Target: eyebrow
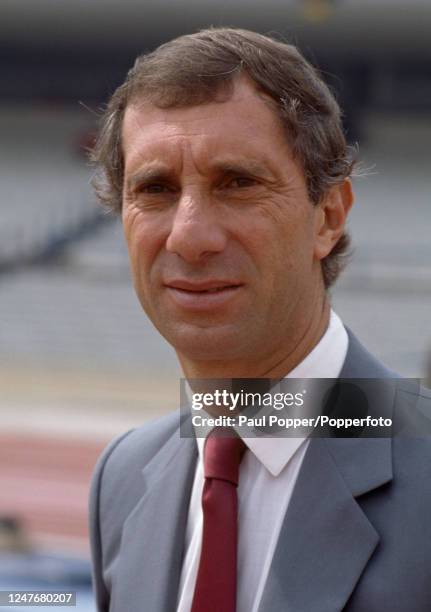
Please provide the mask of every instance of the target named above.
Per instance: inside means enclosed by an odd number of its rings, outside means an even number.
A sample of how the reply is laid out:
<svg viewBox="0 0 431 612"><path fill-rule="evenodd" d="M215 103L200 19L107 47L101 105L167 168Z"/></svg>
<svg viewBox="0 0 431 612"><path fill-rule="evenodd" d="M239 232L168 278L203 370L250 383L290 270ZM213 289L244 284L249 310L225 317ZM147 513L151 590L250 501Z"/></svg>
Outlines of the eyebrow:
<svg viewBox="0 0 431 612"><path fill-rule="evenodd" d="M140 169L140 170L134 173L128 178L126 182L126 186L128 190L132 190L138 185L145 183L161 181L165 181L169 178L172 178L172 174L166 166L161 165L159 166L151 166L147 168Z"/></svg>
<svg viewBox="0 0 431 612"><path fill-rule="evenodd" d="M248 160L243 160L221 161L213 164L211 167L221 174L248 174L263 177L269 177L270 172L266 165L260 162L253 160Z"/></svg>

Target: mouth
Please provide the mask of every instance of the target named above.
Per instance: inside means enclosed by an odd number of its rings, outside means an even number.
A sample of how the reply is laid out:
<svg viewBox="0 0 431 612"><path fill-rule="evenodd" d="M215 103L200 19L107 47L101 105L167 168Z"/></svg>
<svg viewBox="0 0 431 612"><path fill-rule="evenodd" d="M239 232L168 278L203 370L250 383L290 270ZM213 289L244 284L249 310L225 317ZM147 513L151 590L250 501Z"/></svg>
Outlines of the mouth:
<svg viewBox="0 0 431 612"><path fill-rule="evenodd" d="M202 294L211 293L215 293L223 291L227 289L230 289L238 287L240 285L225 285L217 287L205 289L185 289L181 287L176 287L168 284L168 288L175 289L179 291L182 291L186 293L193 293Z"/></svg>
<svg viewBox="0 0 431 612"><path fill-rule="evenodd" d="M189 310L207 310L223 306L235 296L243 286L242 284L230 281L212 280L199 283L193 283L181 280L182 281L172 281L165 284L166 289L176 305Z"/></svg>

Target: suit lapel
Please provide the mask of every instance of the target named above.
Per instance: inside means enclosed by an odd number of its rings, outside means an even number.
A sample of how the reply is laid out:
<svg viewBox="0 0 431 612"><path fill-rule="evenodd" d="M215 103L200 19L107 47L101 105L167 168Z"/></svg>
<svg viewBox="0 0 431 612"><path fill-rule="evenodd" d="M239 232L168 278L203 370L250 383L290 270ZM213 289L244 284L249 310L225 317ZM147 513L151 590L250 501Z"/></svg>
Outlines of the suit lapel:
<svg viewBox="0 0 431 612"><path fill-rule="evenodd" d="M116 612L142 612L148 610L152 612L166 612L166 610L175 610L182 560L185 531L197 452L196 440L180 438L179 430L175 433L143 471L144 483L144 495L124 524L119 561L118 581L114 589L114 604L112 609Z"/></svg>
<svg viewBox="0 0 431 612"><path fill-rule="evenodd" d="M355 498L387 483L392 479L392 440L388 438L377 438L329 439L311 439L294 490L281 530L258 612L278 612L282 610L298 612L339 612L346 604L379 541L379 535L363 512ZM349 349L340 378L387 378L393 375L387 370L364 349L349 330ZM371 412L393 416L394 385L383 383L374 395L375 405L369 407Z"/></svg>
<svg viewBox="0 0 431 612"><path fill-rule="evenodd" d="M310 442L286 516L265 587L259 612L278 612L282 610L291 610L295 612L339 612L345 605L379 540L379 536L354 498L350 487L336 462L341 456L344 464L349 451L342 444L352 440L335 440L315 439ZM379 486L391 479L391 471L387 459L388 445L390 453L390 440L363 440L366 444L374 442L374 456L382 454L384 458L377 475L373 476L366 486L363 476L356 484L361 491ZM350 453L358 458L366 449L357 447ZM350 473L351 481L356 480ZM335 449L330 448L335 442Z"/></svg>

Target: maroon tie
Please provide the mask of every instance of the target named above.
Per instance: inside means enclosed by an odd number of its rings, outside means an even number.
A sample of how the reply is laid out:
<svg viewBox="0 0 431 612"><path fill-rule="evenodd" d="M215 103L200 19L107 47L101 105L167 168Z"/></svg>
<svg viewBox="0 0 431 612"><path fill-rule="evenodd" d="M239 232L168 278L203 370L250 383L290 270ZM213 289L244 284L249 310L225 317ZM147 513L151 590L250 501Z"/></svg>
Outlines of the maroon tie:
<svg viewBox="0 0 431 612"><path fill-rule="evenodd" d="M191 612L235 612L236 606L237 534L237 491L240 461L245 450L245 444L234 432L225 430L214 430L207 438L204 449L204 468L205 480L202 497L203 519L203 527L202 548Z"/></svg>

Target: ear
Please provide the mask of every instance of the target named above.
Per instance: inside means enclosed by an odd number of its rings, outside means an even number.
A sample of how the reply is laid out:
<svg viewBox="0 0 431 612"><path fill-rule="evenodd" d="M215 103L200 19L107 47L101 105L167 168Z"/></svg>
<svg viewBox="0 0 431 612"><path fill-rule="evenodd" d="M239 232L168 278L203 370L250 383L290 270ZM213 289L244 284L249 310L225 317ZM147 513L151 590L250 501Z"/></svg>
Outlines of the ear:
<svg viewBox="0 0 431 612"><path fill-rule="evenodd" d="M354 202L354 197L350 179L346 178L341 182L331 187L317 207L315 218L315 241L314 254L316 259L321 260L329 254L341 236L345 227L347 216Z"/></svg>

